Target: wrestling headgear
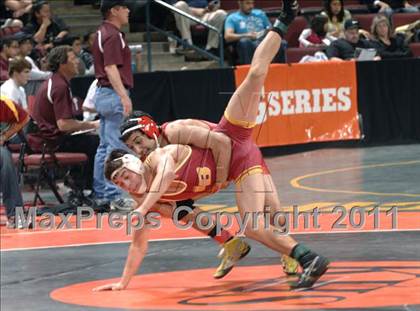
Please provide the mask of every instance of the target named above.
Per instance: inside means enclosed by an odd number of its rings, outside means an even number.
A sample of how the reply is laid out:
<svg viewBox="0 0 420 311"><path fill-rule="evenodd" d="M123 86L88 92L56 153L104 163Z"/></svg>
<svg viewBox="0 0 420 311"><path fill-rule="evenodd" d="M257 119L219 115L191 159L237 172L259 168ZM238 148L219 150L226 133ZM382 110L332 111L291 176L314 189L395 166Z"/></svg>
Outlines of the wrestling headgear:
<svg viewBox="0 0 420 311"><path fill-rule="evenodd" d="M142 132L148 137L155 140L158 147L159 146L158 139L161 133L160 127L157 124L152 118L151 116L143 112L134 112L132 116L131 116L121 125L120 129L121 133L121 137L123 140L131 133L136 130L140 130Z"/></svg>
<svg viewBox="0 0 420 311"><path fill-rule="evenodd" d="M115 159L112 161L117 161L121 160L122 161L122 165L111 174L111 180L113 180L116 175L124 168L140 175L143 175L144 171L144 167L142 161L138 158L135 156L131 154L126 154L121 157Z"/></svg>

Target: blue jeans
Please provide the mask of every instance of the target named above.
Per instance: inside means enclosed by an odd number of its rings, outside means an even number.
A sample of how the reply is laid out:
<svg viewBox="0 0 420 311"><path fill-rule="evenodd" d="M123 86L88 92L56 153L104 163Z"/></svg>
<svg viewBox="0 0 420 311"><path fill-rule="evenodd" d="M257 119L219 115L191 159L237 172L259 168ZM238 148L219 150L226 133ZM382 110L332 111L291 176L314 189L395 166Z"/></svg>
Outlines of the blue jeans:
<svg viewBox="0 0 420 311"><path fill-rule="evenodd" d="M20 187L18 182L18 178L15 165L14 165L10 151L4 146L0 146L0 181L1 179L0 187L0 191L2 194L3 203L6 209L7 218L14 217L15 215L15 207L23 207L23 202Z"/></svg>
<svg viewBox="0 0 420 311"><path fill-rule="evenodd" d="M419 10L416 6L412 6L414 7L401 8L393 10L392 8L385 9L385 11L383 12L386 16L390 17L395 13L415 13L419 12Z"/></svg>
<svg viewBox="0 0 420 311"><path fill-rule="evenodd" d="M123 107L118 94L113 89L109 88L98 87L95 96L95 107L100 117L100 129L99 133L100 141L95 157L94 172L94 184L93 186L96 197L102 199L113 200L121 196L122 192L117 186L105 179L104 168L106 159L110 152L115 149L119 149L130 150L126 146L120 139L120 126L124 120Z"/></svg>

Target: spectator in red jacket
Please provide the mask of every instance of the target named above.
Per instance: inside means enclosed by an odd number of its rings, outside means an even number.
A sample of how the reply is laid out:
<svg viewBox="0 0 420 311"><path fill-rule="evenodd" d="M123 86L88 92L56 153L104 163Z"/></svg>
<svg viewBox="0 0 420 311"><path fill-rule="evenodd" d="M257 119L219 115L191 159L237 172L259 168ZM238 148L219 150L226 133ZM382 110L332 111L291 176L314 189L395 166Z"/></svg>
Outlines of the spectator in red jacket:
<svg viewBox="0 0 420 311"><path fill-rule="evenodd" d="M299 38L300 47L320 47L329 45L335 38L327 34L328 28L328 17L321 15L316 15L311 21L310 28L303 30Z"/></svg>
<svg viewBox="0 0 420 311"><path fill-rule="evenodd" d="M16 168L13 162L11 154L5 145L9 140L11 138L23 128L29 120L29 117L25 110L8 98L2 96L0 102L0 180L2 181L0 184L0 191L3 197L3 204L5 205L8 222L8 226L13 228L16 227L21 228L21 223L16 223L15 214L16 207L23 207L22 195L20 190Z"/></svg>

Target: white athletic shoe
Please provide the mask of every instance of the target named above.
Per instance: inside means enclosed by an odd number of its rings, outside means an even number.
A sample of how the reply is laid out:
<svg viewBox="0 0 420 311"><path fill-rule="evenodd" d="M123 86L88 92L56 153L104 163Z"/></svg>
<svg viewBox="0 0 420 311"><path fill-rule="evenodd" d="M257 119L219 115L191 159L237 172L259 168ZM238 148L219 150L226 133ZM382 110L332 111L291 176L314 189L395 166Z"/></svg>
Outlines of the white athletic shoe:
<svg viewBox="0 0 420 311"><path fill-rule="evenodd" d="M111 201L110 206L111 210L121 211L128 212L132 211L136 206L136 202L132 199L128 198L120 198L113 201Z"/></svg>

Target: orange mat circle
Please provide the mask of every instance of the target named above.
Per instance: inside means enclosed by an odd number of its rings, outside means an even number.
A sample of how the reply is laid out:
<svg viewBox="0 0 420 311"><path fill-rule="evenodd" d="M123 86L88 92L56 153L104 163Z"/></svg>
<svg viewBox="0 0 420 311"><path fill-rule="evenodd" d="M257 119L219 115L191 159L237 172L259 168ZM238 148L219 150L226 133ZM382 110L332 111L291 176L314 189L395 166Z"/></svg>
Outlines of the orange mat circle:
<svg viewBox="0 0 420 311"><path fill-rule="evenodd" d="M292 291L287 283L294 279L286 278L279 266L249 266L235 267L231 273L222 280L214 280L212 276L214 269L202 269L140 275L133 278L127 290L112 292L93 292L91 288L111 282L117 282L120 278L80 283L57 289L51 292L50 297L56 301L84 306L125 309L160 310L298 310L354 308L373 308L420 304L420 261L379 261L381 262L337 262L332 264L328 272L318 282L315 289Z"/></svg>

